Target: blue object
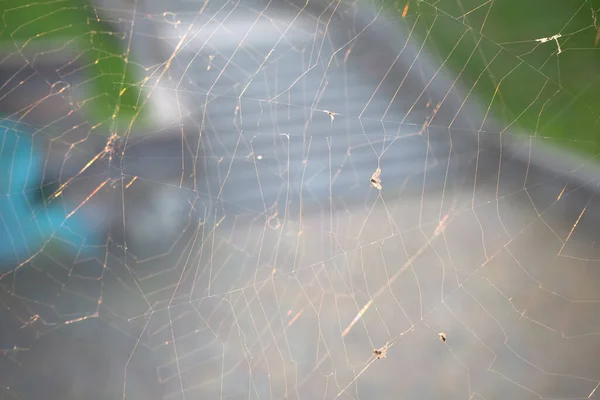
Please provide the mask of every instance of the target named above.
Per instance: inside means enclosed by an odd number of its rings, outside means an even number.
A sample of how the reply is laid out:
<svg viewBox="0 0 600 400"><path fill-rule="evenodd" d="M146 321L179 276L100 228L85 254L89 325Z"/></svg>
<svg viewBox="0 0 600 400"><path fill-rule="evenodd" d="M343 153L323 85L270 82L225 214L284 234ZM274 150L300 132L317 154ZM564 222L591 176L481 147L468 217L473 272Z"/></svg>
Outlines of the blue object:
<svg viewBox="0 0 600 400"><path fill-rule="evenodd" d="M22 123L9 120L0 120L0 271L14 268L38 253L47 242L53 238L60 238L70 243L78 250L83 248L88 229L77 212L67 219L68 213L73 211L57 200L46 205L40 194L40 190L44 161L43 151L35 145L30 129Z"/></svg>

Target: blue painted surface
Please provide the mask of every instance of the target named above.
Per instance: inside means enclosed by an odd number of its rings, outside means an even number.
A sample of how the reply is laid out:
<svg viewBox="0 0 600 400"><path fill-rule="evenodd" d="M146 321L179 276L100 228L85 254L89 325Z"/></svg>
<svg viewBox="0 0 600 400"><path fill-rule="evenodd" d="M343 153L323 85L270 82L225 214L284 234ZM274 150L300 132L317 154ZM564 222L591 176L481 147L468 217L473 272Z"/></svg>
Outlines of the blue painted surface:
<svg viewBox="0 0 600 400"><path fill-rule="evenodd" d="M59 238L66 243L71 243L75 249L84 250L85 240L89 233L85 223L80 215L76 213L67 219L67 215L75 208L67 206L61 201L45 202L39 193L44 165L44 152L33 138L31 130L24 124L4 119L0 124L0 205L0 271L13 268L37 253L53 238Z"/></svg>

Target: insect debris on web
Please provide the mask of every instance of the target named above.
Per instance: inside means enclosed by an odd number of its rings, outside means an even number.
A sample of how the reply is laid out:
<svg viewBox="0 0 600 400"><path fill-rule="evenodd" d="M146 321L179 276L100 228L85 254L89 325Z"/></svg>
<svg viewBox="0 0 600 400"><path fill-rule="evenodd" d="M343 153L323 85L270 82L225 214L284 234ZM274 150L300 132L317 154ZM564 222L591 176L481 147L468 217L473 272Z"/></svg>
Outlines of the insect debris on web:
<svg viewBox="0 0 600 400"><path fill-rule="evenodd" d="M440 340L445 343L446 341L446 333L444 332L440 332L438 335Z"/></svg>
<svg viewBox="0 0 600 400"><path fill-rule="evenodd" d="M382 190L381 179L380 180L381 169L378 167L374 173L372 175L370 181L373 186L379 190Z"/></svg>
<svg viewBox="0 0 600 400"><path fill-rule="evenodd" d="M378 359L386 358L388 347L386 346L381 347L383 348L378 349L374 349L372 353L376 356L377 360Z"/></svg>

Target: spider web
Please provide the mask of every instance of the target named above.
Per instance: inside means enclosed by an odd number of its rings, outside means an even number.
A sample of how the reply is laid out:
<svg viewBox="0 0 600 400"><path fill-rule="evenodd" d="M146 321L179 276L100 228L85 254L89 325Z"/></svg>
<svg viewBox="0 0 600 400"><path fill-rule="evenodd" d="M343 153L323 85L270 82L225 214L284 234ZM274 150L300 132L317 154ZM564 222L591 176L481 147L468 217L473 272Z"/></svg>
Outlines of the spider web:
<svg viewBox="0 0 600 400"><path fill-rule="evenodd" d="M3 265L0 271L0 399L185 399L357 399L361 398L564 399L600 399L599 319L597 224L597 103L598 27L596 2L414 1L385 4L260 1L153 2L140 0L126 3L54 1L2 3L0 107L3 114L0 168ZM510 28L504 18L509 12L515 19Z"/></svg>

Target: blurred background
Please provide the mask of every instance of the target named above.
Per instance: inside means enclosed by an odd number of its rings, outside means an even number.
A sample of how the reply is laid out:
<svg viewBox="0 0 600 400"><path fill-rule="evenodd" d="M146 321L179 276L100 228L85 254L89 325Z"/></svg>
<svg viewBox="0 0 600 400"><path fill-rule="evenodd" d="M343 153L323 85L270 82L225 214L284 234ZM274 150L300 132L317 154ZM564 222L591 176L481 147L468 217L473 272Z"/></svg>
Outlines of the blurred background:
<svg viewBox="0 0 600 400"><path fill-rule="evenodd" d="M598 227L598 90L600 83L600 1L433 0L309 1L0 0L0 393L0 399L391 399L600 399L600 317Z"/></svg>

